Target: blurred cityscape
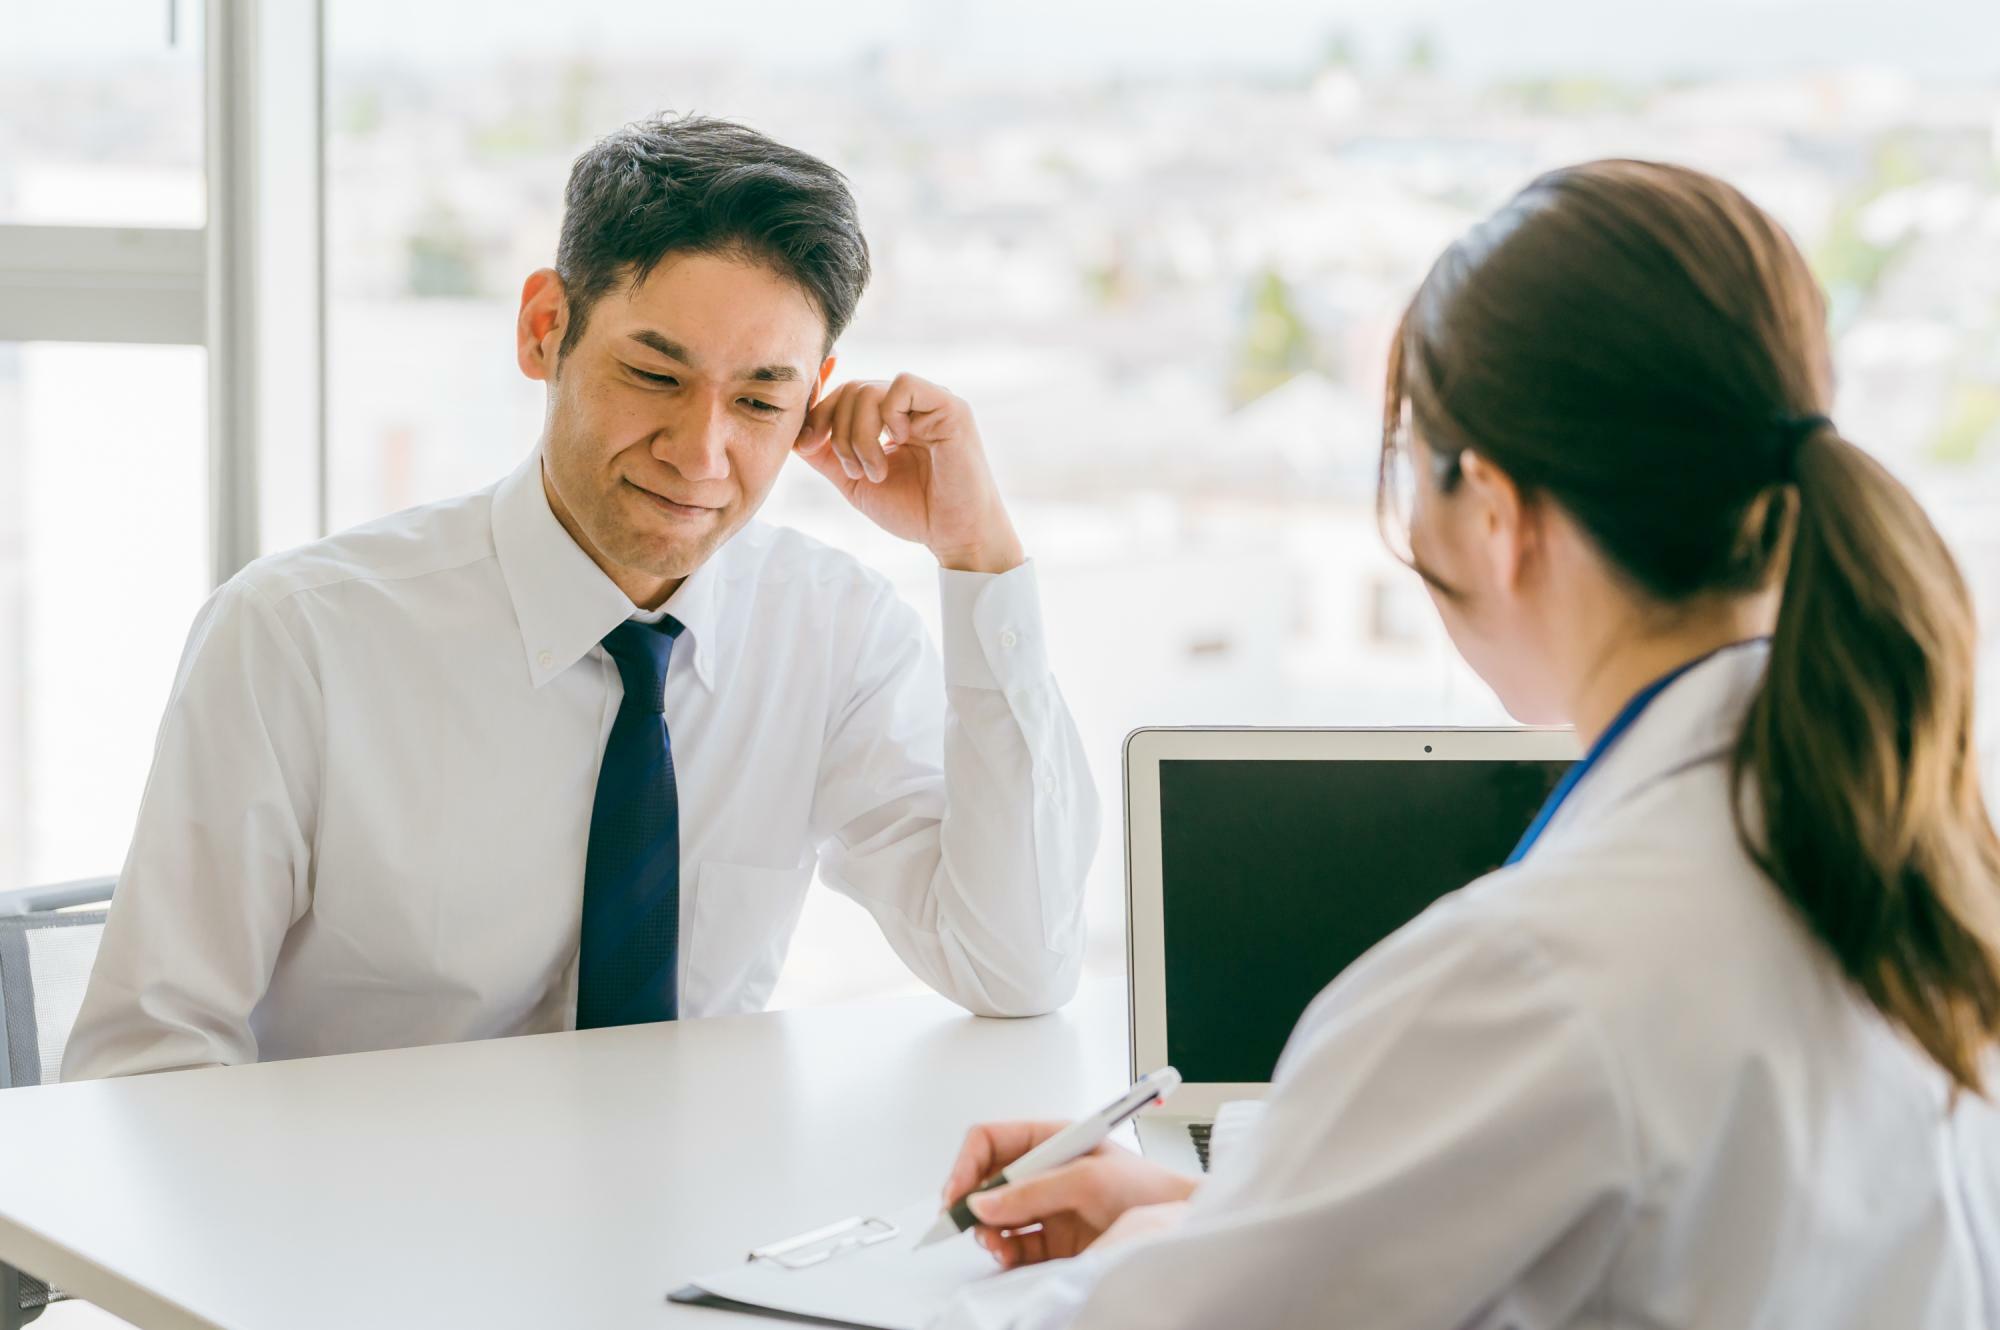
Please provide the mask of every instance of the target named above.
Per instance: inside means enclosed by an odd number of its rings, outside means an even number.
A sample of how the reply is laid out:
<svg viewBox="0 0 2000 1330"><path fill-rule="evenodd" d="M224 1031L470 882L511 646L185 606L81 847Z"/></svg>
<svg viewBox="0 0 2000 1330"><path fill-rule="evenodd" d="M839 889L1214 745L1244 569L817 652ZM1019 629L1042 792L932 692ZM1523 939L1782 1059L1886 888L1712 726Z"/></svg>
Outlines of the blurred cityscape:
<svg viewBox="0 0 2000 1330"><path fill-rule="evenodd" d="M860 198L879 273L841 350L843 377L920 371L972 401L1037 561L1060 678L1089 745L1107 815L1091 893L1094 968L1117 969L1122 953L1121 739L1138 724L1373 724L1505 721L1491 695L1454 660L1414 579L1384 553L1374 525L1373 481L1385 345L1409 292L1450 238L1544 168L1605 154L1670 158L1722 173L1779 216L1812 257L1832 297L1842 385L1837 418L1926 493L1980 585L1990 623L2000 594L2000 84L1944 89L1878 70L1636 84L1577 78L1465 84L1442 72L1433 41L1418 35L1389 66L1364 67L1337 35L1311 73L1296 77L1193 76L1033 83L942 69L922 55L886 50L803 80L720 63L576 59L561 70L339 68L331 115L335 525L486 482L534 440L541 401L508 356L514 298L524 273L549 261L568 161L597 132L663 108L736 116L839 164ZM936 598L926 556L877 537L801 466L766 514L868 554L927 612ZM824 906L808 921L781 996L875 988L895 973L853 964L873 929L859 914Z"/></svg>
<svg viewBox="0 0 2000 1330"><path fill-rule="evenodd" d="M1390 50L1333 30L1283 71L1078 72L1027 80L892 44L804 68L599 43L583 55L444 60L345 51L335 11L328 63L329 505L334 528L491 482L535 443L541 391L513 368L512 326L520 280L552 259L564 179L574 154L609 127L665 109L731 116L832 160L854 183L878 274L840 351L842 378L918 371L971 400L1040 573L1055 664L1092 756L1106 817L1091 889L1092 969L1122 967L1122 737L1137 725L1499 723L1507 718L1444 642L1418 582L1385 553L1374 524L1373 483L1385 345L1404 301L1444 244L1544 168L1602 155L1666 158L1721 173L1781 218L1811 258L1830 294L1841 386L1836 419L1918 489L1959 550L1989 626L2000 618L2000 78L1964 81L1852 66L1666 78L1468 75L1421 29ZM778 1003L895 991L912 984L857 909L815 892ZM927 555L876 534L802 465L789 469L765 514L863 554L934 617L935 581ZM19 846L0 877L49 875L33 818L63 816L0 785L0 842ZM60 625L0 629L0 668L60 673ZM146 135L158 91L133 78L77 121ZM38 453L5 413L30 377L0 347L0 471ZM1982 741L1989 771L2000 779L2000 651L1987 650ZM22 755L14 780L65 787L60 743ZM103 787L128 825L146 755L135 752ZM134 679L147 735L171 675ZM100 814L91 821L107 873L123 851ZM33 521L0 501L0 545ZM16 580L13 597L50 597L51 584Z"/></svg>

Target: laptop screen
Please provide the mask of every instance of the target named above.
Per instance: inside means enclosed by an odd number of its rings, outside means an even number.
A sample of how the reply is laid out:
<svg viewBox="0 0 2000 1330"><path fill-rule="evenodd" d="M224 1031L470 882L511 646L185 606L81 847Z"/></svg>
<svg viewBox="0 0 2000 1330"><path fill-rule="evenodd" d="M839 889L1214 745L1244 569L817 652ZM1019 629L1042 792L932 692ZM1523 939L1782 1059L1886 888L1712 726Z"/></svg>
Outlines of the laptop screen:
<svg viewBox="0 0 2000 1330"><path fill-rule="evenodd" d="M1289 1033L1313 997L1345 967L1440 897L1501 865L1568 764L1560 761L1438 760L1406 761L1162 760L1159 765L1168 1058L1188 1083L1268 1082Z"/></svg>

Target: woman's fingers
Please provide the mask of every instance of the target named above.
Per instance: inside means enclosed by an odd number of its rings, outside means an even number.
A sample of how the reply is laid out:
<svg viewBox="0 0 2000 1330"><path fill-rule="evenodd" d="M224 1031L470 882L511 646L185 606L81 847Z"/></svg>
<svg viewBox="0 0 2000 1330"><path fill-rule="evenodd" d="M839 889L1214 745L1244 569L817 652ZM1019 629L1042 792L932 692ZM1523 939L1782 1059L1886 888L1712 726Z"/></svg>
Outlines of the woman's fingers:
<svg viewBox="0 0 2000 1330"><path fill-rule="evenodd" d="M972 1196L968 1203L982 1223L1002 1229L1013 1229L1035 1224L1070 1211L1089 1221L1107 1222L1117 1214L1098 1157L1088 1156L1024 1181Z"/></svg>
<svg viewBox="0 0 2000 1330"><path fill-rule="evenodd" d="M1054 1216L1040 1224L1005 1231L982 1226L974 1231L980 1243L1006 1268L1078 1255L1098 1239L1098 1232L1072 1215Z"/></svg>
<svg viewBox="0 0 2000 1330"><path fill-rule="evenodd" d="M965 1137L942 1192L943 1203L950 1206L974 1188L1068 1125L1060 1120L989 1122L974 1126Z"/></svg>
<svg viewBox="0 0 2000 1330"><path fill-rule="evenodd" d="M1038 1263L1049 1258L1044 1232L1040 1227L1004 1231L983 1227L975 1230L979 1241L998 1261L1003 1269L1011 1269L1021 1265Z"/></svg>
<svg viewBox="0 0 2000 1330"><path fill-rule="evenodd" d="M968 1203L982 1222L1006 1229L1043 1221L1065 1213L1074 1213L1086 1226L1101 1231L1132 1206L1187 1199L1194 1191L1195 1181L1121 1148L1101 1147L1096 1152L1036 1177L972 1196Z"/></svg>

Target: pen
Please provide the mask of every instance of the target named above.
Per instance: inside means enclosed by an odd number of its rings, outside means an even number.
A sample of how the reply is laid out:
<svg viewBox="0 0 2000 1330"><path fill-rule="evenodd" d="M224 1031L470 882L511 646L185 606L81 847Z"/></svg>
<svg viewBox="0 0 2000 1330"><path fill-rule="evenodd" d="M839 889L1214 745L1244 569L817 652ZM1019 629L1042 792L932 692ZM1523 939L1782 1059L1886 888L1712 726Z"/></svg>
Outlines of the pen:
<svg viewBox="0 0 2000 1330"><path fill-rule="evenodd" d="M918 1249L951 1237L980 1223L967 1204L970 1195L1023 1181L1058 1168L1098 1148L1118 1126L1152 1104L1161 1102L1181 1084L1181 1076L1169 1065L1142 1076L1131 1088L1098 1112L1070 1124L973 1189L943 1213L917 1245Z"/></svg>

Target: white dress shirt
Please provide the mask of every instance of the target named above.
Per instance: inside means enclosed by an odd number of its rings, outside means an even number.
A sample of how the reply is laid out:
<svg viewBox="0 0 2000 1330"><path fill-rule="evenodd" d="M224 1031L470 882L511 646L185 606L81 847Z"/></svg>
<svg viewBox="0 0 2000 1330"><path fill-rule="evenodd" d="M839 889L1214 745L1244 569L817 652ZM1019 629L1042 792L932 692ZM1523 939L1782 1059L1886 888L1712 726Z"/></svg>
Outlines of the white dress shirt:
<svg viewBox="0 0 2000 1330"><path fill-rule="evenodd" d="M585 851L601 757L623 694L620 675L599 641L636 608L558 524L544 495L538 454L491 490L397 515L252 565L219 590L198 615L170 698L134 839L63 1069L66 1079L461 1040L572 1027ZM899 955L927 984L976 1013L1042 1013L1068 1000L1081 968L1083 887L1099 816L1079 738L1046 664L1033 567L994 576L942 571L943 670L917 615L856 559L790 531L752 522L682 583L664 608L686 626L673 651L664 699L680 798L680 1014L691 1017L760 1010L774 985L813 873L868 908Z"/></svg>
<svg viewBox="0 0 2000 1330"><path fill-rule="evenodd" d="M1575 790L1527 858L1446 899L1343 973L1306 1011L1281 1060L1263 1120L1198 1190L1184 1226L1133 1245L1016 1272L969 1288L942 1319L952 1329L1363 1327L1373 1330L1812 1327L1817 1330L1992 1330L2000 1323L2000 1115L1991 1101L1951 1095L1944 1075L1870 1007L1740 846L1730 818L1729 754L1767 656L1760 644L1721 653L1675 682Z"/></svg>

